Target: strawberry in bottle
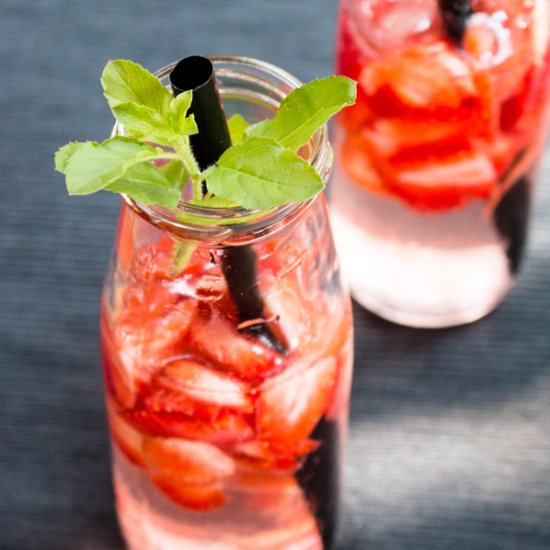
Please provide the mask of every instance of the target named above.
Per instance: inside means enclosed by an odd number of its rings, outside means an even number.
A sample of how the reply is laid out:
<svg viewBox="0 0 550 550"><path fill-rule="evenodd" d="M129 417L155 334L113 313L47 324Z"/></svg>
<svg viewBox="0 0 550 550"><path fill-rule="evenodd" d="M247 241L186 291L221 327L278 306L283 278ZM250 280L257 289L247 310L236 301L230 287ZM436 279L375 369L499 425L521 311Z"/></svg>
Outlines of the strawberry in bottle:
<svg viewBox="0 0 550 550"><path fill-rule="evenodd" d="M524 2L520 0L341 0L335 64L339 73L359 79L358 103L337 117L334 131L336 160L330 195L335 233L353 294L362 305L388 319L410 326L441 327L471 322L490 312L506 295L517 275L525 242L534 167L541 153L548 127L550 55L550 1ZM517 184L527 188L524 201L503 200Z"/></svg>
<svg viewBox="0 0 550 550"><path fill-rule="evenodd" d="M251 550L328 550L334 535L338 494L331 491L339 474L340 432L345 429L351 380L352 323L350 297L342 285L323 192L333 161L326 124L330 117L355 101L356 83L346 77L332 76L303 85L290 74L263 62L243 58L190 56L153 74L130 60L108 61L101 78L104 94L117 121L112 136L103 142L70 142L55 153L56 170L64 174L68 193L80 195L105 190L122 194L123 201L111 264L105 280L101 304L100 330L107 413L112 443L114 488L120 525L129 550L186 550L208 548ZM328 421L333 430L319 429Z"/></svg>
<svg viewBox="0 0 550 550"><path fill-rule="evenodd" d="M102 305L101 334L108 414L112 440L114 485L120 524L129 548L171 550L206 547L210 544L242 550L330 549L335 533L341 444L348 406L352 363L352 325L350 300L342 285L323 194L254 212L233 205L216 211L214 221L208 221L199 199L176 206L175 211L126 197L122 205L114 259L105 283ZM270 116L266 106L250 102L248 86L259 70L276 88L284 84L262 64L247 69L248 61L236 63L243 93L236 96L234 81L230 87L230 109L245 109L255 122ZM325 127L297 146L300 151L297 162L309 164L326 180L332 161ZM218 60L218 65L233 67L233 62Z"/></svg>

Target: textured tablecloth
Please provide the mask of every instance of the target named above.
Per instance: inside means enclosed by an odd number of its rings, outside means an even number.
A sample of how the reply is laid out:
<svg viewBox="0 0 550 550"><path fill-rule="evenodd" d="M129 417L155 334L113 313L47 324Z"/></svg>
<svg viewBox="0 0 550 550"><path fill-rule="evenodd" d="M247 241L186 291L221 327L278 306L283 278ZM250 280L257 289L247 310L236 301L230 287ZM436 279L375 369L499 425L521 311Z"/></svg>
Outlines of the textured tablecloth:
<svg viewBox="0 0 550 550"><path fill-rule="evenodd" d="M123 548L114 516L97 342L98 297L111 246L119 200L110 194L68 199L61 176L53 172L53 152L70 139L104 139L113 123L99 86L99 75L108 58L131 58L152 69L192 53L229 53L258 57L282 66L304 80L331 73L336 0L212 0L147 2L143 0L0 0L0 173L2 194L0 200L0 466L1 470L0 548L7 550L117 550ZM526 264L518 285L497 312L471 326L445 331L420 331L397 327L356 308L356 362L339 549L550 549L550 155L545 158Z"/></svg>

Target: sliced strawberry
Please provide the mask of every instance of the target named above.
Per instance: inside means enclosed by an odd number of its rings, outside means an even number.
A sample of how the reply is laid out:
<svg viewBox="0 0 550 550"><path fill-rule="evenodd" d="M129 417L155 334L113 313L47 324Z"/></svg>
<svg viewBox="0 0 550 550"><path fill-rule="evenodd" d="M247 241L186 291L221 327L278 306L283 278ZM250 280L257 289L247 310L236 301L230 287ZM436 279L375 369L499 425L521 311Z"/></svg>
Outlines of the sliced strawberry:
<svg viewBox="0 0 550 550"><path fill-rule="evenodd" d="M153 285L148 285L141 290L139 299L129 303L127 307L123 309L119 333L121 352L130 357L141 366L155 370L167 360L177 354L185 340L198 311L198 302L190 297L177 295L160 283Z"/></svg>
<svg viewBox="0 0 550 550"><path fill-rule="evenodd" d="M353 134L346 138L340 149L340 160L343 169L346 174L352 181L371 192L383 195L389 195L390 193L383 180L372 164L368 153L364 145L364 137L362 133Z"/></svg>
<svg viewBox="0 0 550 550"><path fill-rule="evenodd" d="M256 421L259 438L270 445L275 450L294 448L309 437L315 426L325 411L335 382L337 365L336 360L332 357L326 357L312 362L303 358L296 359L284 372L267 381L262 385L258 399Z"/></svg>
<svg viewBox="0 0 550 550"><path fill-rule="evenodd" d="M484 142L477 142L473 144L478 150L488 156L492 163L495 169L499 182L502 177L509 169L522 149L522 141L517 139L517 137L505 134L500 134L497 138L488 143Z"/></svg>
<svg viewBox="0 0 550 550"><path fill-rule="evenodd" d="M136 363L133 356L131 347L128 351L119 343L115 342L115 336L113 332L113 328L109 325L105 312L102 312L100 326L100 332L103 368L106 381L108 386L115 396L120 405L126 408L132 408L136 402L138 390L141 383L147 382L148 377L148 373L141 370Z"/></svg>
<svg viewBox="0 0 550 550"><path fill-rule="evenodd" d="M484 6L480 6L470 21L464 39L464 49L475 61L475 66L486 71L495 82L494 98L499 102L517 93L526 74L537 58L536 48L533 47L533 32L537 27L537 19L532 12L533 4L547 5L547 2L508 2L504 6L502 0L495 2L489 2L483 1ZM543 19L543 28L548 32L548 19ZM496 14L506 14L506 17L500 17Z"/></svg>
<svg viewBox="0 0 550 550"><path fill-rule="evenodd" d="M135 404L139 386L148 382L152 373L161 368L165 360L176 354L178 344L184 340L197 310L197 303L193 300L186 298L181 299L161 289L150 288L145 299L152 298L149 306L142 302L139 306L134 304L123 310L121 323L115 330L109 326L106 314L102 314L101 327L101 338L106 378L121 405L131 409ZM151 297L158 297L160 294L163 298L161 305Z"/></svg>
<svg viewBox="0 0 550 550"><path fill-rule="evenodd" d="M253 405L251 399L247 394L249 389L245 384L230 377L222 372L216 371L193 359L182 359L169 364L160 371L154 378L145 398L148 408L152 410L196 416L206 420L211 419L216 420L221 408L228 408L238 412L247 413L253 412Z"/></svg>
<svg viewBox="0 0 550 550"><path fill-rule="evenodd" d="M145 460L143 455L142 446L144 435L135 429L122 418L119 413L119 408L113 398L107 392L106 399L106 404L109 427L112 440L131 462L141 467L145 467Z"/></svg>
<svg viewBox="0 0 550 550"><path fill-rule="evenodd" d="M431 210L447 209L460 206L472 198L487 198L496 183L496 174L495 169L489 158L480 152L473 150L463 150L455 153L451 152L431 158L412 160L399 161L394 160L385 167L387 174L387 183L393 192L413 206L420 209Z"/></svg>
<svg viewBox="0 0 550 550"><path fill-rule="evenodd" d="M138 345L147 345L149 355L153 355L151 348L155 351L167 348L184 338L195 317L197 309L197 302L189 296L183 295L177 292L178 288L174 288L165 282L157 281L157 282L143 285L128 296L126 303L122 310L121 327L130 340L135 337Z"/></svg>
<svg viewBox="0 0 550 550"><path fill-rule="evenodd" d="M426 150L431 151L437 147L452 147L461 146L468 143L462 135L469 129L469 121L453 120L419 120L415 118L403 119L379 119L370 129L366 129L362 134L363 138L368 137L370 142L376 149L378 153L386 157L392 156L405 151L411 151L412 155L421 154ZM363 145L367 150L369 146Z"/></svg>
<svg viewBox="0 0 550 550"><path fill-rule="evenodd" d="M251 470L255 471L262 470L270 471L273 473L292 473L299 467L302 457L318 448L318 443L308 439L304 439L294 446L273 448L267 441L255 440L233 446L230 449L232 455L235 459L241 469L245 471Z"/></svg>
<svg viewBox="0 0 550 550"><path fill-rule="evenodd" d="M182 507L190 509L203 511L215 509L222 506L226 503L227 499L223 491L223 487L218 483L196 485L161 474L153 474L150 479L161 492L173 502Z"/></svg>
<svg viewBox="0 0 550 550"><path fill-rule="evenodd" d="M187 441L175 438L143 437L143 457L146 463L151 481L169 498L180 506L197 510L208 510L222 506L226 500L223 490L223 481L234 473L235 469L234 461L226 454L216 447L207 443Z"/></svg>
<svg viewBox="0 0 550 550"><path fill-rule="evenodd" d="M257 339L241 335L229 322L215 313L207 320L199 320L194 324L191 336L191 344L199 354L206 359L213 362L222 369L246 381L258 381L279 371L284 363L284 358L273 350L261 344Z"/></svg>
<svg viewBox="0 0 550 550"><path fill-rule="evenodd" d="M276 317L278 330L280 330L290 350L296 350L305 356L314 357L321 355L330 355L323 352L331 345L332 337L339 331L342 319L342 300L335 300L310 292L314 282L317 289L320 281L309 278L319 276L315 269L302 269L304 263L302 254L301 262L291 274L283 280L273 281L274 286L264 286L264 295L266 310L270 316Z"/></svg>
<svg viewBox="0 0 550 550"><path fill-rule="evenodd" d="M464 129L465 135L469 137L475 137L479 136L488 141L495 139L499 132L499 118L501 114L501 103L499 99L498 87L490 73L485 71L477 71L474 76L475 81L478 91L478 96L477 100L479 108L473 110L474 119L465 117L465 121L467 125Z"/></svg>
<svg viewBox="0 0 550 550"><path fill-rule="evenodd" d="M451 45L444 42L431 44L414 44L400 51L383 56L364 67L358 81L368 96L375 98L378 93L390 93L405 106L424 109L432 109L440 107L457 109L465 99L476 96L477 92L470 67L456 52Z"/></svg>
<svg viewBox="0 0 550 550"><path fill-rule="evenodd" d="M144 355L156 361L158 357L162 357L173 352L173 348L186 337L195 318L198 306L196 300L186 298L177 298L168 310L165 310L163 315L156 320L149 318L143 327L145 334L142 334L145 340L145 346Z"/></svg>
<svg viewBox="0 0 550 550"><path fill-rule="evenodd" d="M215 418L211 419L205 419L177 413L169 413L162 410L155 410L145 402L132 410L123 412L123 417L137 429L149 435L164 437L179 437L195 441L201 441L218 445L231 445L250 440L254 437L255 433L249 416L224 409L220 409Z"/></svg>
<svg viewBox="0 0 550 550"><path fill-rule="evenodd" d="M466 141L460 142L460 137L455 141L441 141L403 148L391 155L391 148L370 131L364 131L363 136L363 146L368 153L373 164L384 179L385 184L392 193L416 208L426 210L442 210L460 206L473 198L486 198L496 183L496 171L489 157L482 149L476 150Z"/></svg>
<svg viewBox="0 0 550 550"><path fill-rule="evenodd" d="M362 88L357 88L357 94L356 101L354 105L346 108L339 112L336 118L336 124L344 127L347 132L352 133L359 131L364 127L373 122L374 115L369 106L369 100Z"/></svg>
<svg viewBox="0 0 550 550"><path fill-rule="evenodd" d="M190 484L209 484L220 481L232 475L235 470L234 461L225 453L215 446L202 442L188 441L176 438L143 437L143 457L150 471L164 474L168 477L172 477Z"/></svg>

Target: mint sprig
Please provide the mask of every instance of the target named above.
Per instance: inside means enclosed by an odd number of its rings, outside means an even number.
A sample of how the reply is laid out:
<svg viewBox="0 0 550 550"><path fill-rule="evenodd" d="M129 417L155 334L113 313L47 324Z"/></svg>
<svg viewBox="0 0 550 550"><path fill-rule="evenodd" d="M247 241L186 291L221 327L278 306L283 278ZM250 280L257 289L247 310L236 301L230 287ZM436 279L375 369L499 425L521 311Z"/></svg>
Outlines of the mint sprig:
<svg viewBox="0 0 550 550"><path fill-rule="evenodd" d="M332 76L327 78L315 80L293 91L283 99L277 112L273 118L263 121L248 128L245 133L249 136L270 137L275 139L283 146L295 151L308 142L316 131L326 123L330 118L344 107L353 104L355 100L356 86L355 82L347 78L336 76Z"/></svg>
<svg viewBox="0 0 550 550"><path fill-rule="evenodd" d="M246 130L249 126L248 122L244 118L243 116L237 113L230 117L227 121L231 139L232 144L236 144L240 142L244 139Z"/></svg>
<svg viewBox="0 0 550 550"><path fill-rule="evenodd" d="M258 210L286 204L290 196L293 202L306 200L315 195L323 189L323 183L316 170L302 158L280 144L273 138L252 136L231 147L223 153L216 165L209 168L203 173L209 190L216 195L230 197L245 208Z"/></svg>
<svg viewBox="0 0 550 550"><path fill-rule="evenodd" d="M131 196L147 204L155 203L172 209L177 205L181 193L182 175L181 169L172 179L166 168L162 170L155 166L152 161L166 160L166 152L161 148L142 143L123 136L116 136L101 143L92 142L70 143L59 150L56 155L56 169L65 174L68 192L72 195L87 195L105 189L117 193L131 191ZM173 162L181 165L180 161Z"/></svg>
<svg viewBox="0 0 550 550"><path fill-rule="evenodd" d="M174 97L155 76L136 63L126 60L118 60L107 63L101 78L104 94L115 117L124 127L125 136L115 136L103 142L68 143L58 151L55 158L56 169L65 175L68 192L72 195L83 195L103 190L126 194L145 204L155 204L174 209L180 199L183 187L190 181L193 186L193 204L205 206L237 204L251 210L262 210L285 204L307 200L323 189L323 182L315 169L296 153L331 116L355 100L355 82L343 77L330 77L305 84L288 95L273 118L250 126L239 114L230 118L229 125L233 144L214 165L201 172L191 150L189 137L197 132L195 121L188 113L193 92L186 92ZM205 180L210 194L203 198L201 185Z"/></svg>

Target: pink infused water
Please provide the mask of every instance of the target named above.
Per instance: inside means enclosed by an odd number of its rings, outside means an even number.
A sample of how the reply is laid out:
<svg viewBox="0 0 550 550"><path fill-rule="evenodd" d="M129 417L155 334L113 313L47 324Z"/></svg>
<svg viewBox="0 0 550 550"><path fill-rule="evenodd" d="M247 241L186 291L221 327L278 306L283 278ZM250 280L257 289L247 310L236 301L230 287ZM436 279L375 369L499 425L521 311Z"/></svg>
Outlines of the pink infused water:
<svg viewBox="0 0 550 550"><path fill-rule="evenodd" d="M341 444L344 438L352 367L352 324L350 302L340 287L338 269L327 224L324 197L319 197L307 209L298 226L254 245L257 262L259 288L265 304L265 317L254 322L268 326L285 348L275 349L253 335L244 333L219 260L226 248L199 244L184 267L173 274L173 242L167 235L152 229L127 205L122 210L117 243L116 266L107 279L102 309L101 332L107 407L113 450L113 478L120 526L131 550L183 550L198 549L243 550L323 550L330 548L336 522Z"/></svg>
<svg viewBox="0 0 550 550"><path fill-rule="evenodd" d="M335 163L330 192L331 211L336 239L352 293L362 305L383 317L402 324L423 327L442 327L471 322L490 312L508 292L516 277L524 250L535 169L542 150L548 124L550 3L546 0L437 1L433 0L342 0L336 54L337 72L358 80L358 103L338 116L334 131Z"/></svg>

